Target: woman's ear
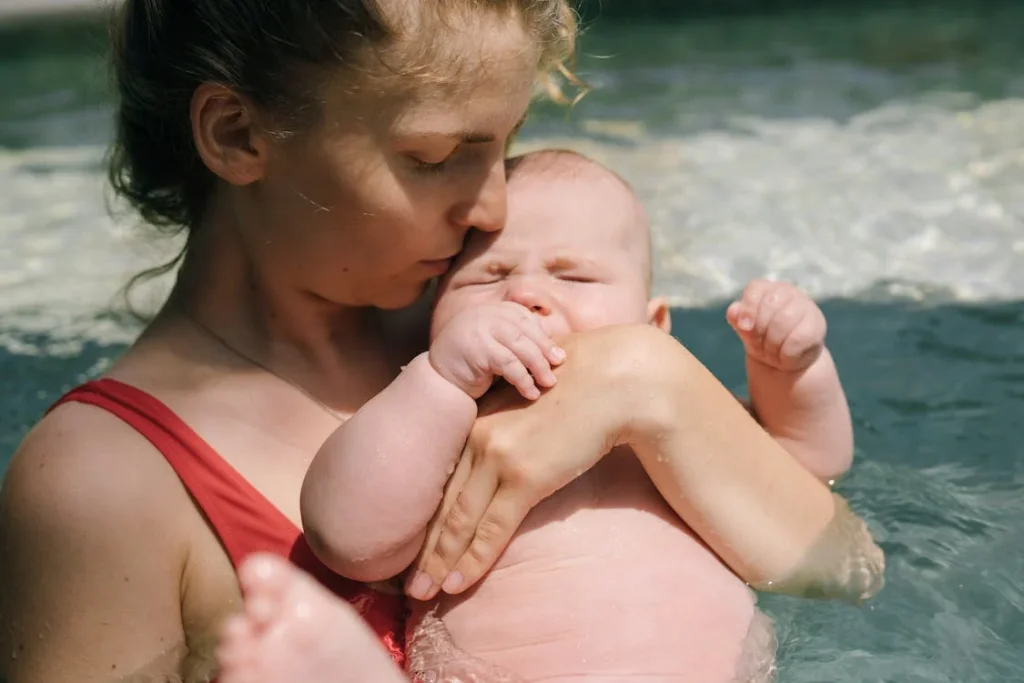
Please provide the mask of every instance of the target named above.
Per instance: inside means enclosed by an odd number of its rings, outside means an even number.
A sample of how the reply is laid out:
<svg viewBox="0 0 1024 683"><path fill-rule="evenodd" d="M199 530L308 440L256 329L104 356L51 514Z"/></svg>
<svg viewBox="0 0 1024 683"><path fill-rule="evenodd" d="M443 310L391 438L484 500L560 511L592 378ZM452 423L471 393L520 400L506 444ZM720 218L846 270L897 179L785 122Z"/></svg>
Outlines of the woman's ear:
<svg viewBox="0 0 1024 683"><path fill-rule="evenodd" d="M264 175L267 152L266 137L256 123L253 110L249 103L231 90L218 84L204 83L196 89L191 102L191 118L194 144L200 157L212 173L229 183L240 186L259 181Z"/></svg>
<svg viewBox="0 0 1024 683"><path fill-rule="evenodd" d="M671 316L669 307L665 299L659 297L650 300L648 303L648 319L650 324L660 329L666 333L671 334Z"/></svg>

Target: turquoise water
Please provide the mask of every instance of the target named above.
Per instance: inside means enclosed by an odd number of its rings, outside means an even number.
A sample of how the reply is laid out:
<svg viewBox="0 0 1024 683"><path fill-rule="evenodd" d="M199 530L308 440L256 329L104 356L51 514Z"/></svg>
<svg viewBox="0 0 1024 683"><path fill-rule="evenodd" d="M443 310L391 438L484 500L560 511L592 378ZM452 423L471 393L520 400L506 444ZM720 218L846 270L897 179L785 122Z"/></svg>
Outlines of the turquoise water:
<svg viewBox="0 0 1024 683"><path fill-rule="evenodd" d="M912 10L793 12L765 16L674 18L652 23L621 20L595 24L584 39L580 73L596 87L571 114L539 106L524 132L524 146L563 145L581 149L615 166L635 184L654 220L658 291L674 301L674 326L681 339L731 387L742 391L741 350L722 320L725 302L748 277L768 274L793 279L821 298L830 322L830 343L847 386L857 427L858 462L840 489L868 519L888 554L887 589L865 609L776 598L763 600L780 629L782 682L1003 682L1024 680L1024 542L1017 529L1024 516L1024 451L1018 435L1024 400L1024 10L1001 5L992 10L946 3ZM125 276L163 253L134 240L130 222L111 220L103 200L102 155L109 133L109 112L102 66L103 35L86 27L49 28L38 33L0 36L0 241L0 472L29 425L61 391L102 370L136 331L107 310Z"/></svg>
<svg viewBox="0 0 1024 683"><path fill-rule="evenodd" d="M838 487L868 519L887 554L887 587L871 606L861 609L775 598L762 601L781 626L783 682L825 682L972 683L1024 681L1024 547L1018 527L1024 511L1024 454L1017 429L1024 407L1024 303L925 306L904 302L845 301L830 301L823 307L831 322L831 344L843 375L855 418L858 455L852 475ZM722 377L737 387L743 378L729 333L719 327L720 308L676 313L683 339Z"/></svg>

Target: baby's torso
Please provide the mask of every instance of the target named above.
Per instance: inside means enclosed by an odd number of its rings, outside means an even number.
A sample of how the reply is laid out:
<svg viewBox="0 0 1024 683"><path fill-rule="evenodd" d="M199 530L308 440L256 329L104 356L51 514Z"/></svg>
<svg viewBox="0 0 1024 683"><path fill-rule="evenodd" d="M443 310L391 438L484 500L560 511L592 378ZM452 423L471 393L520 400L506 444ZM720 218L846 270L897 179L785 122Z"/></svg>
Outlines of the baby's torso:
<svg viewBox="0 0 1024 683"><path fill-rule="evenodd" d="M556 680L643 680L732 682L748 635L767 644L771 633L750 634L752 623L763 630L751 592L685 527L657 491L630 451L624 450L610 454L594 469L534 509L492 572L467 595L442 598L437 611L459 649L517 674L527 681ZM766 653L746 653L743 657L762 656ZM414 627L423 613L416 613Z"/></svg>

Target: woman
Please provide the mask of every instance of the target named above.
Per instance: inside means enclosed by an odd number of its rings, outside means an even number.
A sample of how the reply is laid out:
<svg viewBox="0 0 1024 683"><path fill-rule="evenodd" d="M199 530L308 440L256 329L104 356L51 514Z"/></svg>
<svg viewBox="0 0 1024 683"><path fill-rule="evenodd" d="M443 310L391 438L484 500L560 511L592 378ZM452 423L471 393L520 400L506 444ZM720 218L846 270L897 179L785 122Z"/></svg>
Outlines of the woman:
<svg viewBox="0 0 1024 683"><path fill-rule="evenodd" d="M426 323L412 331L386 312L409 307L450 264L469 229L498 230L505 216L504 148L523 118L539 75L550 73L572 51L574 18L564 0L453 0L441 4L385 0L126 0L114 33L119 123L111 173L115 187L152 225L181 227L189 234L176 286L161 312L103 379L72 392L26 437L7 472L0 501L0 653L0 677L17 683L110 681L137 675L196 681L212 678L215 634L242 601L235 569L254 551L286 556L358 608L400 662L401 604L397 597L333 578L313 559L297 528L299 490L309 459L337 425L389 382L416 350ZM643 330L624 328L575 339L557 386L570 405L541 401L529 409L489 416L473 438L475 461L500 475L507 519L563 483L634 424L678 453L695 445L676 423L681 402L700 407L683 426L695 427L727 394L685 354L659 365L648 361L666 348ZM826 488L799 474L753 508L794 529L792 546L768 552L765 567L788 563L830 522L834 507ZM750 420L734 421L727 411L700 440L701 450L718 458L790 462ZM573 448L558 464L539 461L524 435ZM649 398L669 385L673 395L657 405ZM586 422L591 439L580 443L575 425ZM596 410L595 399L611 393L617 400Z"/></svg>

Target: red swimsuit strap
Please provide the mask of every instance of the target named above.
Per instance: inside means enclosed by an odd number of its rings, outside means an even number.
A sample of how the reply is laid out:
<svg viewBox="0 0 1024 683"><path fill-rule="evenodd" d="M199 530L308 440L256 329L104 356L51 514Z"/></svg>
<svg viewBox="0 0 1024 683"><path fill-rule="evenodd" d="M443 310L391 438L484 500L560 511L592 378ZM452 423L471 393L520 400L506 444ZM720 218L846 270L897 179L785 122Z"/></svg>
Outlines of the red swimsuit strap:
<svg viewBox="0 0 1024 683"><path fill-rule="evenodd" d="M53 407L69 402L85 403L104 409L129 425L152 444L166 459L215 531L236 568L247 554L258 550L274 552L287 556L300 530L186 424L163 403L140 389L116 380L104 378L87 383L65 394Z"/></svg>
<svg viewBox="0 0 1024 683"><path fill-rule="evenodd" d="M210 524L236 569L247 555L256 552L268 552L284 557L313 576L334 593L352 604L378 635L397 663L404 663L404 625L406 606L401 596L382 593L333 573L312 552L300 530L264 496L179 417L158 399L135 387L110 378L104 378L89 382L70 391L59 399L50 410L70 401L92 405L118 417L145 438L163 455Z"/></svg>

